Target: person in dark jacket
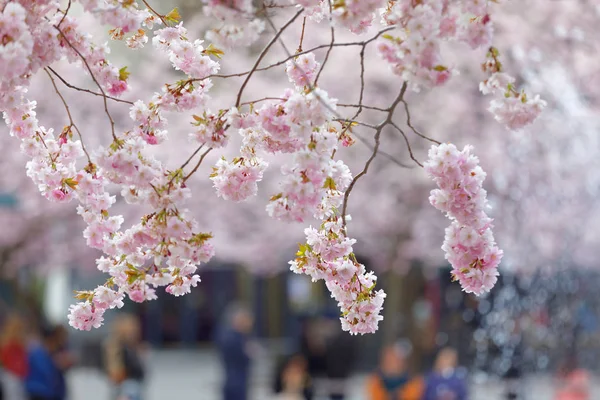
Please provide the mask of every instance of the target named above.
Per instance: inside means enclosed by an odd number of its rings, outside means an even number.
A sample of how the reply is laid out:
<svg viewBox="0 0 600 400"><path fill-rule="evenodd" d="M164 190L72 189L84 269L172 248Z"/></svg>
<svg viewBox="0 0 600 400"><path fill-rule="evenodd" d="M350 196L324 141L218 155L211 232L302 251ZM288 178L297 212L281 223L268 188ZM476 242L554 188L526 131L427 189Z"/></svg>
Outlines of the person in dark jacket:
<svg viewBox="0 0 600 400"><path fill-rule="evenodd" d="M467 390L465 376L457 369L458 357L456 350L452 348L445 348L440 351L437 357L434 369L426 378L425 389L423 400L467 400Z"/></svg>
<svg viewBox="0 0 600 400"><path fill-rule="evenodd" d="M219 351L224 368L225 376L225 380L223 388L223 400L246 400L248 397L249 375L251 362L250 337L253 325L253 319L252 315L248 309L240 305L235 305L230 307L221 326L219 327L215 341Z"/></svg>
<svg viewBox="0 0 600 400"><path fill-rule="evenodd" d="M331 337L327 344L325 358L326 370L326 374L328 381L330 400L342 400L346 397L347 381L353 371L356 358L356 343L354 337L338 328L336 333Z"/></svg>
<svg viewBox="0 0 600 400"><path fill-rule="evenodd" d="M64 376L64 370L66 367L67 358L63 352L66 346L66 335L63 327L56 327L43 327L41 330L41 341L32 345L28 353L28 361L29 369L28 374L25 380L25 387L30 400L66 400L66 386Z"/></svg>

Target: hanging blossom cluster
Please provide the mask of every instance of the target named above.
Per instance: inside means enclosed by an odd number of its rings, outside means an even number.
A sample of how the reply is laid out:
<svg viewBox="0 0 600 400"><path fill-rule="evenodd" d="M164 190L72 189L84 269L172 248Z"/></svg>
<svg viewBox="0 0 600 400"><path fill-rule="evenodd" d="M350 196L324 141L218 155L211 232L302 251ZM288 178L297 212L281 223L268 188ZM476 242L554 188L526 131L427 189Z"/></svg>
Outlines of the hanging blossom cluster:
<svg viewBox="0 0 600 400"><path fill-rule="evenodd" d="M315 83L322 67L310 50L281 61L293 86L277 97L241 103L243 89L255 70L231 76L247 76L233 107L211 111L209 92L220 68L221 47L246 46L256 41L264 29L264 12L294 6L298 11L282 30L303 14L315 21L325 20L334 27L362 33L381 17L383 28L375 37L379 52L403 81L416 90L443 84L454 72L441 62L440 47L443 40L461 41L475 48L490 45L492 30L487 1L334 0L271 0L257 9L251 0L204 0L204 13L220 24L206 34L209 44L190 38L176 9L163 16L133 0L74 0L103 24L111 25L110 36L134 50L151 43L184 78L165 85L149 99L130 102L119 99L129 89L127 68L111 64L107 45L98 45L73 16L56 0L0 0L0 109L12 135L21 140L22 151L30 157L26 172L47 199L58 202L78 201L77 209L86 224L83 234L88 245L104 253L96 262L98 269L110 276L103 286L76 294L80 302L70 307L69 322L75 328L85 330L100 326L106 310L122 307L126 297L135 302L155 299L158 286L175 296L186 294L201 281L196 268L214 256L210 233L203 231L187 207L192 194L186 183L210 152L227 146L233 130L243 138L239 156L232 159L220 158L209 175L218 196L231 201L244 201L255 195L268 165L268 156L286 154L289 161L281 168L280 190L268 201L266 212L278 220L304 222L311 218L321 221L320 227L305 229L306 238L290 268L295 272L307 274L315 280L323 279L342 310L342 328L355 335L376 331L385 294L375 289L376 277L355 259L352 247L356 241L347 235L345 212L349 193L355 180L345 162L335 158L339 149L353 144L351 129L355 122L339 118L338 101ZM431 203L453 219L443 247L464 290L480 294L493 287L502 253L496 246L491 231L491 221L484 212L487 202L482 183L485 176L468 146L461 153L451 144L432 148L425 168L441 189L432 192ZM87 130L76 125L54 79L64 79L49 66L61 59L80 66L96 85L92 93L102 97L112 139L109 145L88 150L81 139ZM483 93L503 94L504 98L493 101L490 110L508 127L515 130L532 122L546 104L537 97L531 100L513 87L514 79L502 72L497 51L492 48L483 70L491 74L480 86ZM36 115L36 102L26 97L32 76L43 70L49 76L68 113L69 124L58 131L42 126ZM149 151L152 146L161 146L168 138L167 113L189 113L192 127L188 140L197 148L179 168L170 170ZM138 221L125 228L123 216L109 213L116 200L115 187L126 202L149 211ZM118 130L106 104L109 100L129 104L130 128ZM377 136L390 121L399 98L378 130Z"/></svg>
<svg viewBox="0 0 600 400"><path fill-rule="evenodd" d="M382 12L382 24L399 29L399 34L386 33L378 43L379 54L390 64L393 71L411 84L412 89L416 91L442 85L456 72L452 67L444 63L441 52L443 41L452 41L466 44L474 49L491 47L493 35L493 25L490 15L491 1L468 0L458 1L439 0L428 2L419 2L396 0L391 0ZM490 72L492 76L481 84L483 94L492 93L506 94L503 99L492 101L490 110L498 121L514 131L534 122L546 104L536 96L530 101L524 92L516 92L513 85L514 79L508 75L493 76L501 71L498 59L498 50L492 47L488 55L489 61L483 65L484 72Z"/></svg>
<svg viewBox="0 0 600 400"><path fill-rule="evenodd" d="M480 83L480 91L484 94L495 94L498 98L491 101L489 111L493 113L496 120L505 125L508 129L515 130L521 129L534 121L541 113L547 104L544 100L541 100L538 94L533 99L529 99L524 90L518 91L514 84L515 80L513 77L502 71L502 64L498 59L499 53L496 48L491 47L486 55L488 59L482 66L483 71L490 74L489 78Z"/></svg>
<svg viewBox="0 0 600 400"><path fill-rule="evenodd" d="M241 156L230 162L224 159L218 161L211 176L218 195L226 199L241 201L256 193L257 185L267 164L261 159L260 154L293 153L293 163L282 166L283 180L281 184L282 192L273 195L266 209L269 215L280 220L302 222L312 217L325 221L322 230L318 232L312 228L307 228L307 244L300 246L299 258L291 262L292 271L309 275L315 280L324 279L333 297L337 300L342 311L342 328L353 334L370 333L376 331L385 295L382 290L374 291L376 279L373 273L367 273L364 266L357 262L352 252L353 239L346 238L338 210L342 205L344 194L352 181L352 174L343 161L333 159L338 147L350 144L346 133L335 128L332 123L333 113L336 109L337 100L329 98L326 92L313 86L319 65L313 53L307 53L289 61L286 67L289 79L296 88L283 93L280 99L268 101L259 108L247 113L241 112L236 108L228 111L226 117L230 126L236 128L243 138Z"/></svg>
<svg viewBox="0 0 600 400"><path fill-rule="evenodd" d="M430 149L428 161L423 165L426 171L439 187L431 192L430 201L433 206L445 213L452 222L446 230L446 236L442 248L453 268L452 272L454 279L458 280L464 291L480 295L490 290L496 284L498 273L497 269L503 253L496 245L492 231L492 221L484 211L488 206L486 191L482 187L486 174L479 165L479 159L471 153L472 147L467 145L461 152L453 144L441 144Z"/></svg>
<svg viewBox="0 0 600 400"><path fill-rule="evenodd" d="M313 281L324 280L333 297L337 301L342 311L342 329L354 334L370 333L376 330L379 321L384 318L380 315L386 294L381 290L375 291L377 277L371 272L366 272L365 266L357 261L352 247L356 240L348 238L345 233L342 218L332 215L323 222L319 230L309 226L305 231L307 240L306 244L300 246L296 259L290 263L292 271L309 275Z"/></svg>

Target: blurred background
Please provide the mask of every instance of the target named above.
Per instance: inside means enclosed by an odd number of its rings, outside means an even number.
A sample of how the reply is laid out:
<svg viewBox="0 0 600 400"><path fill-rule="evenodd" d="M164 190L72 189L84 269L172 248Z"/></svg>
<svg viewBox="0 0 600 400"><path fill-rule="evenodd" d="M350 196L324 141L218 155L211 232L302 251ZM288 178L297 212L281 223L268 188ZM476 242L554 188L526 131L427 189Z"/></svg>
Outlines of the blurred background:
<svg viewBox="0 0 600 400"><path fill-rule="evenodd" d="M75 290L92 289L106 278L94 268L97 253L87 248L74 204L58 205L45 201L25 174L26 159L20 155L18 143L0 126L0 355L4 398L27 399L25 392L42 393L38 382L51 373L58 393L71 400L164 399L171 395L184 399L338 399L465 400L525 399L574 400L600 399L600 329L599 210L596 203L600 192L600 47L597 35L600 7L595 0L524 0L495 6L496 42L507 68L530 93L539 93L549 104L542 118L524 132L512 133L500 126L487 111L489 99L479 94L477 83L485 78L479 67L485 54L449 45L448 58L461 73L445 87L408 96L412 124L429 136L459 145L473 144L488 177L484 185L494 210L496 241L505 252L499 284L485 297L466 296L452 279L440 248L447 220L427 202L433 184L411 161L403 139L388 130L383 136L385 155L380 155L369 174L358 183L350 200L350 235L356 237L358 259L379 276L378 284L388 295L378 333L354 338L340 330L337 307L323 283L290 272L287 266L303 236L303 225L288 225L269 219L263 207L277 188L284 159L272 159L256 199L238 205L217 199L207 174L218 157L236 155L236 137L222 154L211 154L191 185L196 203L189 207L215 237L216 259L200 268L201 284L181 299L159 291L157 300L139 305L128 301L120 312L107 312L102 328L84 333L68 328L66 315ZM132 70L130 99L146 99L164 83L179 79L166 62L147 48L133 56L118 43L111 43L113 62ZM334 49L319 85L345 104L358 99L358 48ZM108 143L110 136L100 100L62 87L75 119L81 120L88 146ZM366 104L387 108L402 84L379 59L374 47L367 48ZM67 118L55 107L58 98L46 76L40 76L31 90L42 123L59 131ZM202 37L212 22L204 16L198 1L155 1L160 13L178 6L192 37ZM256 74L246 91L246 101L279 94L289 85L282 69ZM248 70L271 35L270 31L255 45L225 53L222 74ZM156 155L174 166L186 151L189 121L172 119L169 145ZM211 94L215 107L230 107L242 80L215 81ZM359 141L341 156L357 174L372 150ZM329 42L328 28L308 22L304 49ZM74 67L60 64L56 69L74 85L92 88L91 82ZM110 104L118 126L127 130L128 107ZM428 144L416 136L409 138L417 159L425 160ZM120 201L113 207L130 222L142 212ZM296 47L300 33L300 25L281 36L291 49ZM274 47L264 65L286 58L283 50ZM91 29L100 44L107 29L90 23ZM363 121L376 124L382 116L365 111ZM359 40L353 35L339 32L340 42ZM407 125L407 116L399 112L396 123ZM368 132L352 132L369 142ZM281 27L285 11L273 21ZM373 37L374 29L361 37Z"/></svg>

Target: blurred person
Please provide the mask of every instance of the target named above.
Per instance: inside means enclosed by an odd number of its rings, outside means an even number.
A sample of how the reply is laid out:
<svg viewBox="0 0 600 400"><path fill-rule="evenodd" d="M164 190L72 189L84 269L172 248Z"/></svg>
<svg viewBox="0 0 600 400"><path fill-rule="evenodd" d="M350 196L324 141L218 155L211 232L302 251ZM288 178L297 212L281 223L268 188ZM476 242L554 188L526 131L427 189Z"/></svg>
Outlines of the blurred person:
<svg viewBox="0 0 600 400"><path fill-rule="evenodd" d="M368 400L420 400L423 393L423 380L419 377L411 377L406 366L406 350L397 344L385 346L382 351L378 370L367 379L367 396Z"/></svg>
<svg viewBox="0 0 600 400"><path fill-rule="evenodd" d="M555 400L590 400L590 378L588 372L584 369L578 366L577 357L571 354L563 363L558 373L557 386Z"/></svg>
<svg viewBox="0 0 600 400"><path fill-rule="evenodd" d="M246 400L248 397L249 375L250 371L252 350L251 349L251 334L254 321L251 313L245 306L238 304L233 304L226 312L225 317L217 331L215 341L219 351L222 361L224 367L225 377L223 388L223 400Z"/></svg>
<svg viewBox="0 0 600 400"><path fill-rule="evenodd" d="M306 390L305 394L306 400L311 400L314 395L314 384L315 380L325 377L326 363L325 359L326 339L326 333L321 320L314 318L307 318L303 323L300 340L300 351L306 360L307 364L307 372L310 381L310 385Z"/></svg>
<svg viewBox="0 0 600 400"><path fill-rule="evenodd" d="M55 363L58 367L60 371L60 375L61 385L65 394L64 398L68 398L68 395L65 375L68 370L75 365L76 361L75 357L68 345L69 330L63 325L55 325L54 332L58 345L56 350L52 355Z"/></svg>
<svg viewBox="0 0 600 400"><path fill-rule="evenodd" d="M283 361L277 370L276 375L274 391L276 395L274 399L281 400L305 400L311 396L310 387L310 378L308 374L308 366L307 361L302 354L294 354Z"/></svg>
<svg viewBox="0 0 600 400"><path fill-rule="evenodd" d="M140 324L136 316L128 314L122 314L117 317L112 326L112 333L105 345L105 360L107 372L110 379L114 386L114 398L117 400L142 400L143 396L143 385L145 376L144 357L144 347L141 341L141 331Z"/></svg>
<svg viewBox="0 0 600 400"><path fill-rule="evenodd" d="M523 375L522 364L524 348L523 347L522 335L520 317L515 320L515 325L509 341L504 345L505 357L510 360L510 366L502 377L505 384L505 398L508 400L517 400L522 398L522 379Z"/></svg>
<svg viewBox="0 0 600 400"><path fill-rule="evenodd" d="M26 325L23 319L17 314L10 314L3 322L3 327L0 336L0 363L2 371L2 377L1 381L3 390L3 399L10 400L22 400L26 399L26 395L24 385L24 381L28 373L27 336Z"/></svg>
<svg viewBox="0 0 600 400"><path fill-rule="evenodd" d="M453 348L448 347L442 349L439 353L436 359L433 371L426 377L425 384L425 389L422 400L467 400L467 388L465 375L457 369L458 361L458 356L457 351Z"/></svg>
<svg viewBox="0 0 600 400"><path fill-rule="evenodd" d="M74 364L73 358L67 349L67 332L65 328L61 326L43 326L40 333L41 339L32 345L28 352L28 372L25 382L25 388L30 400L65 400L67 395L64 372Z"/></svg>
<svg viewBox="0 0 600 400"><path fill-rule="evenodd" d="M343 331L339 328L339 321L330 320L333 334L326 343L325 360L325 370L327 381L327 391L331 400L341 400L345 399L348 379L353 371L355 364L357 355L355 338L347 332Z"/></svg>

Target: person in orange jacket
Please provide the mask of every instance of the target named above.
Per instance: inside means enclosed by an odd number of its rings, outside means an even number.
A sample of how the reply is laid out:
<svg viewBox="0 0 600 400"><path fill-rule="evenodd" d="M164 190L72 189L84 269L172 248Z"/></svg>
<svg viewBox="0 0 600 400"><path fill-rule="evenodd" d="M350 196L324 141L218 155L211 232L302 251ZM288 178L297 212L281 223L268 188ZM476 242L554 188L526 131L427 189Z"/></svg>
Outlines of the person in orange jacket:
<svg viewBox="0 0 600 400"><path fill-rule="evenodd" d="M575 356L571 355L563 364L559 371L557 382L558 386L556 391L555 400L587 400L591 399L590 394L590 377L588 372L583 368L579 367Z"/></svg>
<svg viewBox="0 0 600 400"><path fill-rule="evenodd" d="M381 355L380 365L377 371L367 378L367 400L420 400L423 393L423 378L411 376L407 371L405 350L397 345L391 345L384 348Z"/></svg>

